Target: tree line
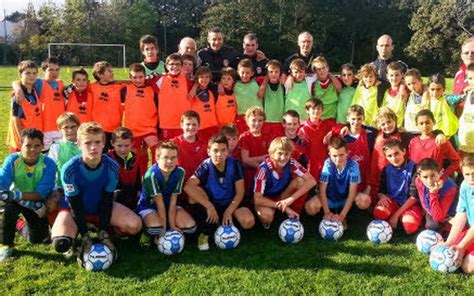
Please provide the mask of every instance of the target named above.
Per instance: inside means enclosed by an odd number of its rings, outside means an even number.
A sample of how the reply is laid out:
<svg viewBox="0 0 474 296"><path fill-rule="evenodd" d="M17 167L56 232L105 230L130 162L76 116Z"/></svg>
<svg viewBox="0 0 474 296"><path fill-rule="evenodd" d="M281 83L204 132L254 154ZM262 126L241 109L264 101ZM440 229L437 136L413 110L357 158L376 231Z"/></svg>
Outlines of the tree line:
<svg viewBox="0 0 474 296"><path fill-rule="evenodd" d="M64 5L59 6L49 3L43 4L37 11L31 3L26 10L8 15L7 20L19 23L8 41L8 63L14 64L23 59L43 60L47 55L47 44L51 42L96 43L118 43L126 45L128 63L142 60L138 47L138 39L145 34L152 34L158 37L162 56L176 51L179 40L186 35L198 40L199 47L205 47L207 30L212 27L220 27L225 36L225 43L241 50L243 36L250 32L256 33L259 39L260 48L268 57L283 60L297 49L296 41L299 31L309 31L314 37L315 51L328 59L333 71L337 71L342 64L352 61L357 67L376 58L375 46L377 38L383 34L391 34L395 43L395 58L405 60L409 65L429 72L442 71L452 74L459 64L459 52L462 41L474 34L474 5L468 0L248 0L113 0L107 1L87 0L66 0ZM56 50L60 60L67 64L90 64L99 59L106 59L118 64L117 54L109 49L94 53L91 49L65 48Z"/></svg>

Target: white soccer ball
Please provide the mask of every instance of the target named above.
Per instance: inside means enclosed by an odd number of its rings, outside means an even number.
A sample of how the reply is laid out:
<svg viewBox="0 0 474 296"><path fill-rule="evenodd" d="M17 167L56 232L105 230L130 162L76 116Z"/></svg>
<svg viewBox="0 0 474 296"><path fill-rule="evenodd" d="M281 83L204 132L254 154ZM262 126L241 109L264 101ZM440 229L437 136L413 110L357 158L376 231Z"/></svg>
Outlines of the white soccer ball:
<svg viewBox="0 0 474 296"><path fill-rule="evenodd" d="M429 261L431 266L433 270L440 272L446 273L450 273L454 272L459 268L459 264L455 260L455 253L447 246L441 245L443 246L438 246L432 249L431 252Z"/></svg>
<svg viewBox="0 0 474 296"><path fill-rule="evenodd" d="M182 251L184 247L185 241L184 235L180 232L175 230L167 230L164 235L159 238L158 243L158 250L162 253L166 255L172 255L180 253Z"/></svg>
<svg viewBox="0 0 474 296"><path fill-rule="evenodd" d="M444 241L442 237L438 232L431 230L423 230L417 237L416 242L416 246L418 250L422 253L427 254L429 254L433 248L444 242Z"/></svg>
<svg viewBox="0 0 474 296"><path fill-rule="evenodd" d="M220 225L215 232L214 237L215 244L220 248L223 249L232 249L236 247L237 247L240 242L240 232L235 226L231 225L226 225L228 226Z"/></svg>
<svg viewBox="0 0 474 296"><path fill-rule="evenodd" d="M377 244L382 243L387 243L392 238L392 234L393 232L391 227L386 221L382 220L374 220L368 225L367 230L367 235L370 241Z"/></svg>
<svg viewBox="0 0 474 296"><path fill-rule="evenodd" d="M83 254L83 259L82 263L84 268L89 271L102 271L108 269L112 265L114 256L112 251L105 245L101 243L97 243L92 245L91 250L88 252Z"/></svg>
<svg viewBox="0 0 474 296"><path fill-rule="evenodd" d="M337 240L343 236L344 230L343 224L339 221L324 220L324 218L319 225L319 232L322 238L326 240Z"/></svg>
<svg viewBox="0 0 474 296"><path fill-rule="evenodd" d="M286 243L297 243L302 240L302 239L304 235L304 228L300 221L298 219L294 219L290 218L282 222L279 228L279 236L282 241Z"/></svg>

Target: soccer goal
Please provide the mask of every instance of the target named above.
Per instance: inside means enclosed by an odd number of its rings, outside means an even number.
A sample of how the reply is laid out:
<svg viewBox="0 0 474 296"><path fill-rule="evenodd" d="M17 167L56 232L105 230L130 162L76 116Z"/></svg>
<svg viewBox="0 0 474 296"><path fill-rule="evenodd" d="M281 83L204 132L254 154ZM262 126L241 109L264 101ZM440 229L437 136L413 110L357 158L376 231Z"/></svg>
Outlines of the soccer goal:
<svg viewBox="0 0 474 296"><path fill-rule="evenodd" d="M103 60L109 61L115 67L121 67L126 68L126 46L123 44L108 44L86 43L48 43L48 57L54 56L59 58L61 64L65 65L74 66L93 65L95 62Z"/></svg>

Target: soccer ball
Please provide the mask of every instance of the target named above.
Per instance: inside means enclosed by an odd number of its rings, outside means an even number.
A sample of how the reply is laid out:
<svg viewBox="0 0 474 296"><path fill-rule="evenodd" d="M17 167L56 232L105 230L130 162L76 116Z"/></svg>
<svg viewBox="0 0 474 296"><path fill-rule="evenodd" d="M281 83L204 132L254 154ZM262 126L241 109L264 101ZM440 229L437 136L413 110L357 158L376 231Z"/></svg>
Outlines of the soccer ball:
<svg viewBox="0 0 474 296"><path fill-rule="evenodd" d="M430 264L433 270L440 272L446 273L450 273L454 272L459 268L459 264L455 260L455 253L447 246L438 246L433 248L430 255Z"/></svg>
<svg viewBox="0 0 474 296"><path fill-rule="evenodd" d="M286 243L298 243L303 238L304 234L304 228L300 221L298 219L294 219L290 218L282 222L279 228L279 236L282 241Z"/></svg>
<svg viewBox="0 0 474 296"><path fill-rule="evenodd" d="M92 245L91 250L88 252L83 254L83 266L86 270L91 271L102 271L108 269L112 265L114 256L111 250L105 245L101 243L97 243Z"/></svg>
<svg viewBox="0 0 474 296"><path fill-rule="evenodd" d="M222 225L217 228L217 229L214 235L214 239L215 243L219 248L224 249L232 249L238 246L238 245L240 241L240 232L235 226L231 225L224 226Z"/></svg>
<svg viewBox="0 0 474 296"><path fill-rule="evenodd" d="M322 238L326 240L337 240L342 237L342 236L344 232L344 228L341 222L338 221L322 220L319 226L319 232Z"/></svg>
<svg viewBox="0 0 474 296"><path fill-rule="evenodd" d="M180 253L183 250L185 241L184 235L180 232L175 230L167 230L164 235L159 238L158 243L158 250L162 253L166 255L172 255Z"/></svg>
<svg viewBox="0 0 474 296"><path fill-rule="evenodd" d="M423 230L417 237L416 242L416 246L417 248L421 253L428 254L430 253L432 249L444 241L442 237L438 232L431 230Z"/></svg>
<svg viewBox="0 0 474 296"><path fill-rule="evenodd" d="M391 227L386 221L382 220L374 220L368 225L367 230L367 235L370 241L377 244L382 243L387 243L392 238L392 234L393 232Z"/></svg>

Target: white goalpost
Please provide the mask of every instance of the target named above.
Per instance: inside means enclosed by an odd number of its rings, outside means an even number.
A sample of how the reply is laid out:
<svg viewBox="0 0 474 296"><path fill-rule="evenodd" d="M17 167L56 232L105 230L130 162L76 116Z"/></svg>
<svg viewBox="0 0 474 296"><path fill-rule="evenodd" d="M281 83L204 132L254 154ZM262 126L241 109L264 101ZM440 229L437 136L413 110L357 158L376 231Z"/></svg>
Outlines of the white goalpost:
<svg viewBox="0 0 474 296"><path fill-rule="evenodd" d="M52 47L55 46L68 46L89 47L115 47L122 48L122 67L126 69L126 48L125 44L107 44L87 43L48 43L48 57L51 57L52 53Z"/></svg>

